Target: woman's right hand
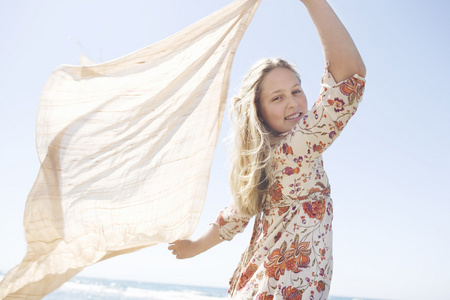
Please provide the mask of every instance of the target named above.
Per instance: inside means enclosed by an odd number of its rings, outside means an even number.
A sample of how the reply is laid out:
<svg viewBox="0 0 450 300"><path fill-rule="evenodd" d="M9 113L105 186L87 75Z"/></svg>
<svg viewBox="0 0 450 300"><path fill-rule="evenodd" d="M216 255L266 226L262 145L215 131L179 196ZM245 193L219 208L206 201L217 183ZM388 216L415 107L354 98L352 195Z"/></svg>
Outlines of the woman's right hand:
<svg viewBox="0 0 450 300"><path fill-rule="evenodd" d="M177 259L184 259L193 257L202 252L200 250L199 252L198 242L188 239L184 239L186 240L178 240L170 244L169 248L167 249L172 250L172 254L176 256Z"/></svg>
<svg viewBox="0 0 450 300"><path fill-rule="evenodd" d="M172 251L172 254L176 256L177 259L184 259L193 257L201 253L222 242L223 240L220 238L218 226L217 224L213 224L205 233L196 240L188 239L177 240L177 241L170 243L168 249Z"/></svg>

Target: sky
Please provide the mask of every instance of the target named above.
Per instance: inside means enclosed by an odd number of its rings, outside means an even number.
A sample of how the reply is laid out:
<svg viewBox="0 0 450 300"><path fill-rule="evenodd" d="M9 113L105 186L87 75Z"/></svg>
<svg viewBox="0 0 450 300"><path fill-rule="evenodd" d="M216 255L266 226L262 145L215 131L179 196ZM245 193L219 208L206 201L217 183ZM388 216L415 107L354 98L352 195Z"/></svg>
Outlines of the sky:
<svg viewBox="0 0 450 300"><path fill-rule="evenodd" d="M450 80L449 1L329 0L331 4L351 34L365 62L367 69L366 93L358 111L337 141L324 154L325 167L331 182L334 207L334 273L330 294L339 296L391 299L446 299L450 282L449 270L450 228L447 217L450 210L450 197L447 191L450 163L448 148L450 144L448 119L450 96L445 86ZM106 62L161 40L228 4L232 0L141 0L0 0L0 270L6 272L21 261L26 252L23 224L24 203L40 168L35 145L35 126L40 94L51 72L62 64L77 64L79 55L83 54L97 62ZM238 90L240 82L248 68L259 58L278 56L295 63L300 71L303 85L311 106L318 96L321 76L325 64L317 34L302 3L297 0L263 0L238 49L231 73L229 98ZM192 259L176 260L163 244L111 259L86 268L78 275L85 276L207 286L226 287L250 236L250 225L244 233ZM203 213L193 237L199 236L215 219L220 210L230 203L227 156L229 149L226 139L231 122L225 117L213 163L208 191Z"/></svg>

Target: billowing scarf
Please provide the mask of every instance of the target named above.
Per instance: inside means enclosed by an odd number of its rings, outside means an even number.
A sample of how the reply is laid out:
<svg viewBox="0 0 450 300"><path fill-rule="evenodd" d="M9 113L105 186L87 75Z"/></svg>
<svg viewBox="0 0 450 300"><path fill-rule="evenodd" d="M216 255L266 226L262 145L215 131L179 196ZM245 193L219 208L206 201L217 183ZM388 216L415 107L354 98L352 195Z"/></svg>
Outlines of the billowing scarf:
<svg viewBox="0 0 450 300"><path fill-rule="evenodd" d="M89 265L114 256L131 252L144 247L188 237L192 234L200 217L206 193L212 159L224 112L231 66L237 47L261 0L236 0L236 1L176 34L162 41L112 61L94 65L86 60L79 66L64 65L52 73L45 86L41 97L37 122L37 148L41 166L36 180L27 200L24 221L28 251L21 264L9 271L0 284L0 299L40 299Z"/></svg>

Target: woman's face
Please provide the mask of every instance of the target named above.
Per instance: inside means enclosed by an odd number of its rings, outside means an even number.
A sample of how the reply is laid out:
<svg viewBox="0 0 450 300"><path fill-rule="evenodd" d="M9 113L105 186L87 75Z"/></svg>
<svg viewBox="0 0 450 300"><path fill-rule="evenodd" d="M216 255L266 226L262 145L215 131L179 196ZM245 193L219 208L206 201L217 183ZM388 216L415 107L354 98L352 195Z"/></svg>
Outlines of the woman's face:
<svg viewBox="0 0 450 300"><path fill-rule="evenodd" d="M261 84L260 107L260 112L264 121L264 124L276 134L284 133L290 131L299 121L307 111L307 100L298 78L293 72L286 68L281 67L277 67L268 72L263 79Z"/></svg>

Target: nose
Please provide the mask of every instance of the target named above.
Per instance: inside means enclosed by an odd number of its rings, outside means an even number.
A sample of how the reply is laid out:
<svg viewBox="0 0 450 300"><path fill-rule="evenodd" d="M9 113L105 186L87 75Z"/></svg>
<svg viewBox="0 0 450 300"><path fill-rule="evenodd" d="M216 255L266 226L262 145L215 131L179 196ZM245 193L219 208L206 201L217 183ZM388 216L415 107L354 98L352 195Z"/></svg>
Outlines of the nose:
<svg viewBox="0 0 450 300"><path fill-rule="evenodd" d="M296 108L297 104L297 102L295 100L294 96L290 95L288 98L288 108Z"/></svg>

